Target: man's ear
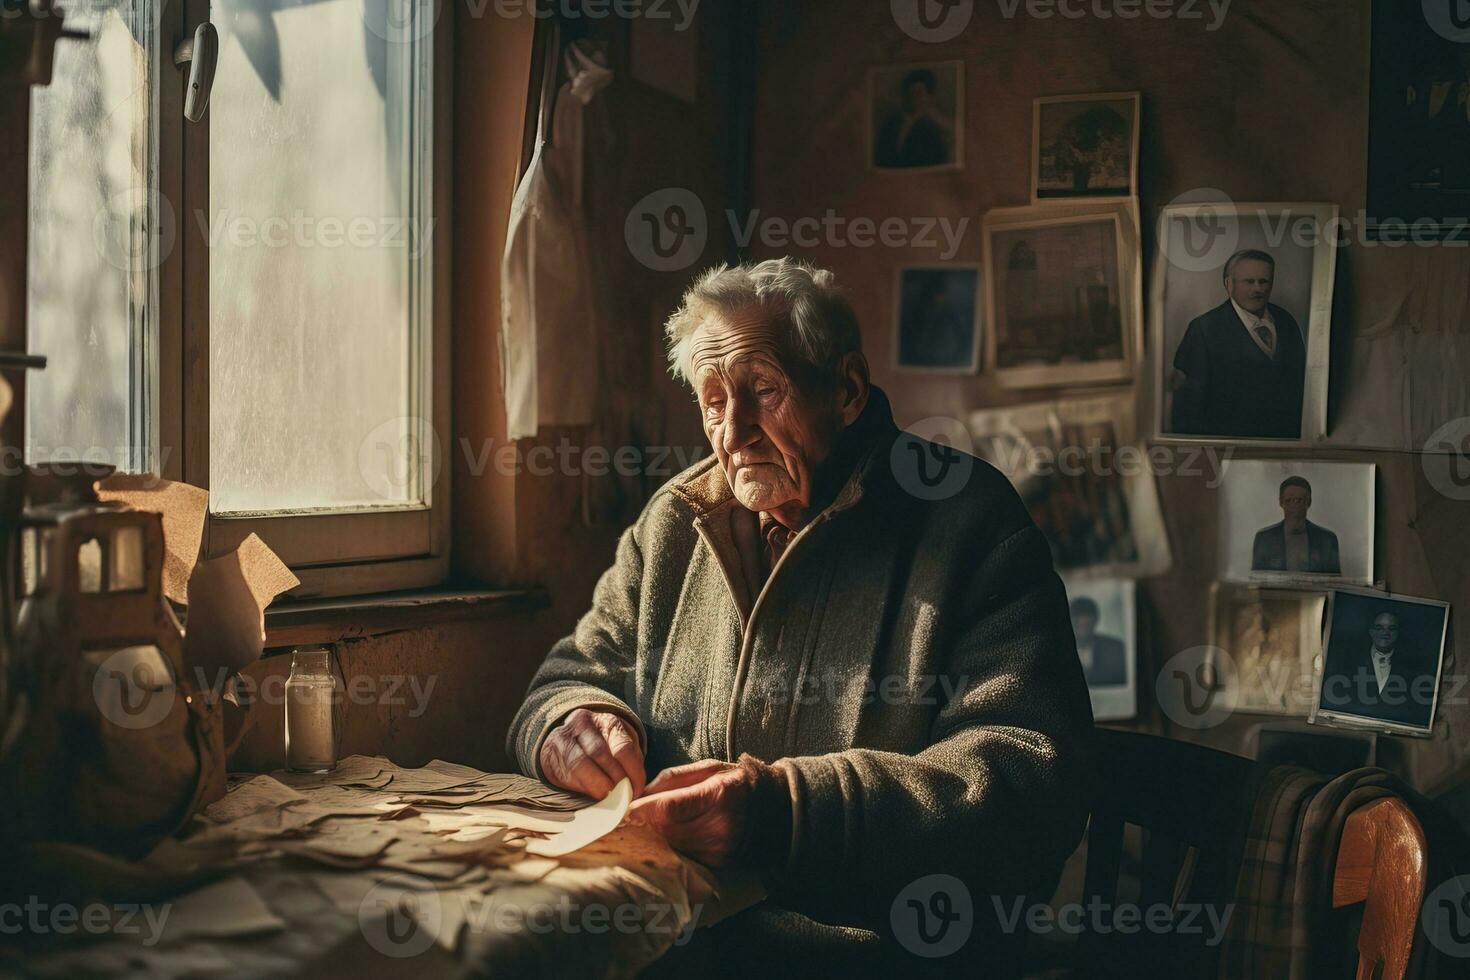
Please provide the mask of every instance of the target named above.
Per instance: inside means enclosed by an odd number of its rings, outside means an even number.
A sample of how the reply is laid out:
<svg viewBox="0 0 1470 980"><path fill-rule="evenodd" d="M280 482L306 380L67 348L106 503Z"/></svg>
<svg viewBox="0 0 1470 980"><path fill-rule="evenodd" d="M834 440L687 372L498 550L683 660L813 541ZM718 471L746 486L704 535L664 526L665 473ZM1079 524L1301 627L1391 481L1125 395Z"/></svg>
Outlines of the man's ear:
<svg viewBox="0 0 1470 980"><path fill-rule="evenodd" d="M844 427L852 425L861 414L868 402L870 387L869 367L865 357L861 352L849 352L842 357L838 367L838 382L836 398L836 406Z"/></svg>

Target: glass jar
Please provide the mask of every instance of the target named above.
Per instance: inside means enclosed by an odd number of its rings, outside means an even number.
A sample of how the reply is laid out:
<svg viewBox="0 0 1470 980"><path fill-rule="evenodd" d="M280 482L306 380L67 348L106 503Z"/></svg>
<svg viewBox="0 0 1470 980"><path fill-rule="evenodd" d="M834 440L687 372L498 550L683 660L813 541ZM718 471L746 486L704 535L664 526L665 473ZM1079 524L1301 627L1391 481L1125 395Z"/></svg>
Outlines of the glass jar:
<svg viewBox="0 0 1470 980"><path fill-rule="evenodd" d="M323 646L300 647L293 651L291 670L286 684L285 725L286 769L296 772L327 772L335 768L337 762L338 736L334 710L339 699L339 686L331 668L330 648Z"/></svg>

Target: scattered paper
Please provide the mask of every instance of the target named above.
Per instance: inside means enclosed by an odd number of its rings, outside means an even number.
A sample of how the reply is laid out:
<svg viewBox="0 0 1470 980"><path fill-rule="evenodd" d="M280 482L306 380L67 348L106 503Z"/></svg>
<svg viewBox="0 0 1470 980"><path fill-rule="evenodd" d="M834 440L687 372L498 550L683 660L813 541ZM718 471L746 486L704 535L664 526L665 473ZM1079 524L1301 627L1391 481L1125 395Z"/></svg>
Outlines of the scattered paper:
<svg viewBox="0 0 1470 980"><path fill-rule="evenodd" d="M306 801L306 797L268 775L257 775L229 789L225 796L204 810L204 816L216 823L229 823L266 809L277 810L287 804Z"/></svg>
<svg viewBox="0 0 1470 980"><path fill-rule="evenodd" d="M194 937L224 938L278 931L285 927L285 922L273 914L251 885L239 877L232 877L206 886L175 900L168 906L170 910L167 920L162 924L162 940L172 945Z"/></svg>

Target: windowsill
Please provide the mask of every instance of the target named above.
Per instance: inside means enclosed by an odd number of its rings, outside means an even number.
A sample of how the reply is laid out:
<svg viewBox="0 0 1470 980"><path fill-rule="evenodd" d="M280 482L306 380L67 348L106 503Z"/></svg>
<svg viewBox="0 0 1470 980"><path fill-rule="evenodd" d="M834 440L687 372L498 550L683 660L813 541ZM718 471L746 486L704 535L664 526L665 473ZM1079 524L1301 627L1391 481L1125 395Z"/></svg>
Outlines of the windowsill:
<svg viewBox="0 0 1470 980"><path fill-rule="evenodd" d="M527 614L546 608L550 604L549 595L542 589L513 590L456 589L440 588L354 597L285 601L274 604L265 611L266 655L283 652L282 648L313 644L324 644L446 624Z"/></svg>

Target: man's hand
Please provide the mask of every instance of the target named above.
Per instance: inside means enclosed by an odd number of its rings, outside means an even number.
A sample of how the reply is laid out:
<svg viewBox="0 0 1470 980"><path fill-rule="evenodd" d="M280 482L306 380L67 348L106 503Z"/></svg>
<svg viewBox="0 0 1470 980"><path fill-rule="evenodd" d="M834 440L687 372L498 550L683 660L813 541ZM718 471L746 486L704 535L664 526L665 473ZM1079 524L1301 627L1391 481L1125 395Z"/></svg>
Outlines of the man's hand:
<svg viewBox="0 0 1470 980"><path fill-rule="evenodd" d="M704 760L663 770L647 787L647 795L634 800L630 812L637 821L659 830L673 848L711 867L725 866L743 840L750 783L745 772L737 765L717 760Z"/></svg>
<svg viewBox="0 0 1470 980"><path fill-rule="evenodd" d="M568 713L547 737L542 746L539 760L543 777L551 784L598 799L604 798L625 776L630 780L634 799L642 795L646 780L637 734L627 721L616 713L577 708Z"/></svg>

